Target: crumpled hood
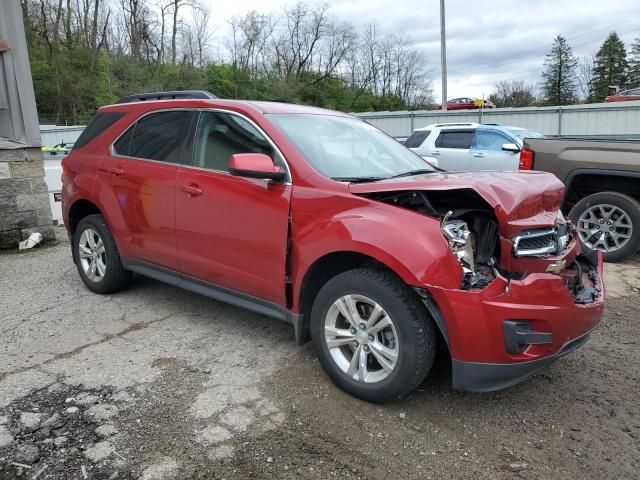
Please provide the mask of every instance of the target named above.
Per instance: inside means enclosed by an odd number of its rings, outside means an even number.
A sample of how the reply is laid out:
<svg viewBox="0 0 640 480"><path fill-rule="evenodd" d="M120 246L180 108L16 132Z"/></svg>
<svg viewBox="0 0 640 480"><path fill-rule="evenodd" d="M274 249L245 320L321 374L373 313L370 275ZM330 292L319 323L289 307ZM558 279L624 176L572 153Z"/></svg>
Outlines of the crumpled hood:
<svg viewBox="0 0 640 480"><path fill-rule="evenodd" d="M510 237L525 229L551 227L555 225L558 211L562 203L564 192L564 185L552 174L544 172L522 172L480 171L478 172L447 172L426 174L367 183L353 183L349 185L350 191L355 194L414 190L435 191L470 189L478 193L494 210L500 226L502 236Z"/></svg>

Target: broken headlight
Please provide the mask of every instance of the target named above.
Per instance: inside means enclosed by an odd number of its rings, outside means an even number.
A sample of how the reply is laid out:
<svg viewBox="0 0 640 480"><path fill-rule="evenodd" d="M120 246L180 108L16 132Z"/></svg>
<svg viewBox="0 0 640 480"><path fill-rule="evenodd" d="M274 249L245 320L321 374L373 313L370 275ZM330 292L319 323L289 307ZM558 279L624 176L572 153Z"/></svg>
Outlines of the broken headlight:
<svg viewBox="0 0 640 480"><path fill-rule="evenodd" d="M465 221L458 219L450 219L453 212L449 211L443 218L441 222L441 230L448 242L454 254L462 266L465 273L471 272L475 272L474 245L474 233L470 231L468 225Z"/></svg>

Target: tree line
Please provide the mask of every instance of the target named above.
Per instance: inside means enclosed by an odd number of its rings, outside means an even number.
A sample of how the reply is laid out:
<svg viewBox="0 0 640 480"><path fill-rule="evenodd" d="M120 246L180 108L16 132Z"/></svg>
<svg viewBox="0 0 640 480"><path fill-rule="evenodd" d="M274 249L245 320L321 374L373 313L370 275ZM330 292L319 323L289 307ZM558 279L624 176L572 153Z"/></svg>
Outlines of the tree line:
<svg viewBox="0 0 640 480"><path fill-rule="evenodd" d="M332 15L328 5L299 2L272 13L251 12L230 20L229 33L217 41L210 27L211 13L208 0L21 0L33 79L41 122L83 123L102 105L112 103L126 94L158 90L207 89L222 98L276 100L308 103L333 109L353 111L425 108L433 103L431 76L422 53L406 35L400 36L381 33L375 23L359 28Z"/></svg>
<svg viewBox="0 0 640 480"><path fill-rule="evenodd" d="M640 87L640 35L635 39L628 51L616 32L611 32L593 56L579 58L574 55L568 42L561 34L556 37L550 51L546 56L543 67L540 96L536 95L537 85L520 80L504 80L497 82L489 99L498 106L509 107L520 107L534 105L567 105L579 103L596 103L604 101L605 97L612 93L612 86L622 90Z"/></svg>

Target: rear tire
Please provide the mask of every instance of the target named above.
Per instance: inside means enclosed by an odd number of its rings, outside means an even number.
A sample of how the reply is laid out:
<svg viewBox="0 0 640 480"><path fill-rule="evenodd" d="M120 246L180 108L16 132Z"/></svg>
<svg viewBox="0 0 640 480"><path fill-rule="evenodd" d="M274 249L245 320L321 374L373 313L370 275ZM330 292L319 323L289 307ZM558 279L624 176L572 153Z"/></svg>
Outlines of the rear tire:
<svg viewBox="0 0 640 480"><path fill-rule="evenodd" d="M103 216L98 214L85 216L79 223L73 237L73 256L81 278L88 289L95 293L106 294L117 292L127 287L131 281L132 273L123 268L118 250L109 228Z"/></svg>
<svg viewBox="0 0 640 480"><path fill-rule="evenodd" d="M412 290L391 272L380 269L359 268L341 273L330 280L321 288L313 304L311 316L311 334L313 345L322 367L328 375L340 388L357 397L372 402L382 402L402 397L415 389L425 378L432 366L436 350L436 333L434 325L426 310Z"/></svg>
<svg viewBox="0 0 640 480"><path fill-rule="evenodd" d="M586 252L592 252L596 250L604 250L604 260L611 262L618 262L638 251L640 247L640 203L630 196L615 192L600 192L588 196L577 202L570 212L569 217L578 230L582 248Z"/></svg>

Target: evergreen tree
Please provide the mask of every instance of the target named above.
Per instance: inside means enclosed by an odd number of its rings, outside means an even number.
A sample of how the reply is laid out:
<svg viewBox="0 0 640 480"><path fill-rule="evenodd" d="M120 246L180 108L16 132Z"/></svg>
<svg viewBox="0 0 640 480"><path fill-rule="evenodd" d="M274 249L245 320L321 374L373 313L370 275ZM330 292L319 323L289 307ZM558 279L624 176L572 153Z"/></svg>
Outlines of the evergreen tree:
<svg viewBox="0 0 640 480"><path fill-rule="evenodd" d="M634 41L632 45L629 53L628 64L628 87L633 88L640 87L640 35Z"/></svg>
<svg viewBox="0 0 640 480"><path fill-rule="evenodd" d="M550 53L546 55L542 77L543 79L543 85L542 90L545 103L552 105L565 105L573 103L576 99L576 69L578 62L577 58L573 54L571 48L564 37L558 35L555 39Z"/></svg>
<svg viewBox="0 0 640 480"><path fill-rule="evenodd" d="M627 80L627 63L626 52L624 44L616 33L612 32L607 38L602 45L595 56L593 70L593 78L591 84L591 92L589 96L589 101L594 102L602 102L609 93L609 86L617 86L623 89Z"/></svg>

